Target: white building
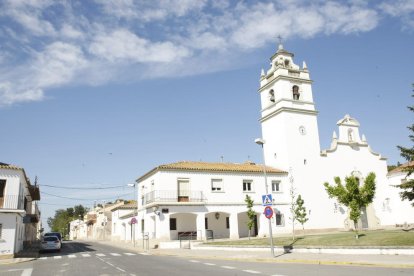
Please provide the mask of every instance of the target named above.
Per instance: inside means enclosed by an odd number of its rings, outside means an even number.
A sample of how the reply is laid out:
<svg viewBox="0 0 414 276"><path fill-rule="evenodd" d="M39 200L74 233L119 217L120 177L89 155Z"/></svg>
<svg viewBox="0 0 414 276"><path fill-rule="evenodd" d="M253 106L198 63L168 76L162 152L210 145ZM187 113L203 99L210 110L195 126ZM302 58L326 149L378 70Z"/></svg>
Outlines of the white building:
<svg viewBox="0 0 414 276"><path fill-rule="evenodd" d="M36 201L40 199L39 187L31 185L29 180L25 173L24 169L4 163L0 163L0 258L5 258L12 257L17 253L23 249L24 244L29 244L39 238L39 233L38 224L40 220L40 213Z"/></svg>
<svg viewBox="0 0 414 276"><path fill-rule="evenodd" d="M414 207L410 204L414 203L406 200L401 201L399 193L403 191L396 186L402 184L409 180L414 179L414 174L407 176L408 173L404 170L408 165L412 166L414 165L414 161L409 163L406 163L390 171L387 175L389 186L390 193L383 195L385 196L381 210L383 214L385 221L391 221L387 224L391 224L396 221L399 226L403 226L409 224L414 224Z"/></svg>
<svg viewBox="0 0 414 276"><path fill-rule="evenodd" d="M251 235L266 236L268 229L267 219L262 214L261 195L266 194L263 173L263 167L250 162L239 164L227 163L180 162L176 163L158 166L138 179L140 200L138 204L139 211L138 216L138 224L139 234L146 233L150 238L160 240L176 240L180 238L204 239L208 237L221 238L234 238L245 237L249 235L247 225L247 209L245 199L248 194L255 202L254 209L256 213L255 225L252 230ZM275 208L276 217L274 227L283 227L284 221L283 214L287 213L289 206L288 194L285 190L288 186L287 173L277 169L269 167L266 168L270 190L279 203Z"/></svg>
<svg viewBox="0 0 414 276"><path fill-rule="evenodd" d="M134 227L137 227L136 221L137 207L137 202L132 202L114 208L112 211L112 240L129 241L137 240L139 237L133 235L137 235L141 234L137 231L134 231Z"/></svg>
<svg viewBox="0 0 414 276"><path fill-rule="evenodd" d="M334 130L330 148L321 151L317 119L318 113L313 99L312 84L307 66L304 61L302 68L294 63L293 54L285 50L280 44L277 52L272 56L270 69L261 73L259 93L261 101L261 124L264 143L265 163L268 167L269 186L274 194L273 208L276 215L272 219L273 233L286 233L291 231L292 226L289 222L291 198L289 194L291 188L305 200L309 220L306 225L307 229L321 230L336 229L348 229L354 226L349 220L347 208L338 204L335 199L329 199L323 183L328 182L333 185L334 177L339 176L343 181L346 176L354 175L362 182L371 171L376 174L376 195L372 204L362 210L361 221L357 224L361 228L374 228L414 222L414 210L405 203L392 205L396 208L383 208L392 197L392 202L399 202L399 191L392 186L387 178L387 168L386 159L371 149L365 136L360 134L360 125L357 120L348 115L338 121L338 134ZM158 166L138 179L140 201L139 202L138 224L141 231L159 240L174 240L183 235L193 235L200 239L204 239L212 233L215 238L239 238L248 236L245 196L250 195L255 202L257 217L253 235L264 236L268 234L267 220L262 213L261 196L266 193L261 166L251 163L239 164L191 162L180 162L171 164Z"/></svg>

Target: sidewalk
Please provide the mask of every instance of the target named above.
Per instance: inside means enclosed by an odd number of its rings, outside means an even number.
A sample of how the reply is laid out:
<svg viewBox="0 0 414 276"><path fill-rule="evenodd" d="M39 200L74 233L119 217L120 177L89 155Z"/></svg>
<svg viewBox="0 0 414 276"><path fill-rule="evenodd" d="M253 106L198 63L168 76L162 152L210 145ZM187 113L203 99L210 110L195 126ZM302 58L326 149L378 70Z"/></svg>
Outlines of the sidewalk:
<svg viewBox="0 0 414 276"><path fill-rule="evenodd" d="M322 264L325 265L349 265L372 266L391 267L410 268L414 268L414 259L412 255L389 255L361 254L344 254L322 253L302 253L298 252L284 253L282 248L275 247L275 257L271 257L270 247L268 251L264 250L257 251L251 250L247 251L240 248L236 251L229 251L219 247L206 249L194 246L194 249L151 249L148 251L144 251L140 243L135 247L130 243L107 241L96 241L96 242L130 250L142 253L147 252L154 255L165 256L173 256L185 258L217 259L226 260L257 262L292 263Z"/></svg>
<svg viewBox="0 0 414 276"><path fill-rule="evenodd" d="M22 251L16 254L16 257L12 258L2 259L0 259L0 265L5 264L10 264L26 262L34 260L39 257L40 242L35 242L34 243L30 245L25 247Z"/></svg>

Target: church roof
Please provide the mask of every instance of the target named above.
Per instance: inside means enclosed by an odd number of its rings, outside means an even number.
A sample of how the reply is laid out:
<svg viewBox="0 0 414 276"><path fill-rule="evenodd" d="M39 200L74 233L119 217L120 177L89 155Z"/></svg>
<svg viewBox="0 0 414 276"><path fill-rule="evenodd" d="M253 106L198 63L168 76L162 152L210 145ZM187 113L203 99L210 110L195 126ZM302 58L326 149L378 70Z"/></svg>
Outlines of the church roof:
<svg viewBox="0 0 414 276"><path fill-rule="evenodd" d="M354 118L353 118L349 116L351 115L347 114L343 117L345 118L340 119L337 123L337 125L343 125L354 126L359 127L360 125L358 121Z"/></svg>
<svg viewBox="0 0 414 276"><path fill-rule="evenodd" d="M389 175L400 172L404 172L407 167L410 166L414 166L414 161L410 161L412 162L408 162L388 172L388 176Z"/></svg>
<svg viewBox="0 0 414 276"><path fill-rule="evenodd" d="M211 172L229 172L252 173L263 173L263 166L252 162L248 161L244 163L233 163L211 162L180 161L175 163L161 165L153 169L136 180L141 181L147 177L159 171L168 171L172 170L177 171L188 171ZM283 174L288 173L273 167L266 166L266 172L270 174Z"/></svg>

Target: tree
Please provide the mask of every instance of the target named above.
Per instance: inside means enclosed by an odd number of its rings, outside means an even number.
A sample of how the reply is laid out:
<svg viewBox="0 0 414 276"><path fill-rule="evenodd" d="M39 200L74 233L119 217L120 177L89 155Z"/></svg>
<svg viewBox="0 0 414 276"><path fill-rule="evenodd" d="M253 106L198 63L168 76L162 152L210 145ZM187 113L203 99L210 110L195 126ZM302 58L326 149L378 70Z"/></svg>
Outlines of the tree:
<svg viewBox="0 0 414 276"><path fill-rule="evenodd" d="M410 147L397 146L400 151L400 155L405 158L408 162L408 164L403 167L403 171L407 172L407 174L406 178L411 175L414 171L414 146ZM402 200L404 200L413 201L412 204L413 208L414 206L414 179L409 179L405 182L397 186L403 191L400 194ZM414 124L411 124L413 125L406 127L412 132L409 136L411 142L414 142ZM408 106L409 110L414 112L414 106ZM414 92L412 96L413 98L414 96ZM413 86L414 88L414 83Z"/></svg>
<svg viewBox="0 0 414 276"><path fill-rule="evenodd" d="M74 217L77 218L82 218L82 220L84 216L87 211L87 208L83 207L85 206L79 205L75 205L74 208Z"/></svg>
<svg viewBox="0 0 414 276"><path fill-rule="evenodd" d="M304 201L301 196L302 195L298 195L296 202L295 216L297 221L301 224L303 229L303 233L305 233L304 226L304 224L308 221L306 208L304 206Z"/></svg>
<svg viewBox="0 0 414 276"><path fill-rule="evenodd" d="M251 230L254 224L255 219L256 215L253 209L253 204L254 202L249 195L246 195L245 201L247 205L247 213L248 219L247 226L249 230L249 240L251 235Z"/></svg>
<svg viewBox="0 0 414 276"><path fill-rule="evenodd" d="M63 234L68 227L71 221L80 218L79 216L83 217L86 212L87 212L87 208L81 205L76 205L76 206L72 208L72 207L65 209L59 209L55 211L55 213L54 217L48 217L47 222L52 232L60 232Z"/></svg>
<svg viewBox="0 0 414 276"><path fill-rule="evenodd" d="M325 188L330 198L336 198L339 203L349 208L349 218L354 222L354 226L357 240L359 236L358 233L358 221L361 215L361 209L366 206L370 204L373 200L375 193L376 186L375 181L376 175L371 171L366 178L363 185L360 186L359 180L356 176L351 176L345 177L346 186L343 186L339 177L335 177L334 180L336 185L330 186L328 182L324 183Z"/></svg>

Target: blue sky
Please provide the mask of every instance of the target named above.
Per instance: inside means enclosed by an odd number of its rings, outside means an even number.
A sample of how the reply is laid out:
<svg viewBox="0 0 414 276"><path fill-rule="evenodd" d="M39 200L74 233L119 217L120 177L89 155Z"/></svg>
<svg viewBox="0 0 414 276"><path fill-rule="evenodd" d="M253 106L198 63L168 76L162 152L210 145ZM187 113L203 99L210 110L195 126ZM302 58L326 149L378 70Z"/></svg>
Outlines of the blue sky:
<svg viewBox="0 0 414 276"><path fill-rule="evenodd" d="M37 174L40 184L70 187L126 186L120 189L90 192L42 187L41 209L44 225L48 216L53 216L55 209L80 204L92 206L95 198L100 203L103 199L132 198L133 189L126 185L157 165L183 160L220 161L221 155L226 162L262 161L260 149L253 140L261 135L259 122L260 106L257 90L261 68L268 69L270 56L277 50L277 36L282 36L285 49L295 53L295 63L306 61L312 77L314 98L319 115L318 120L322 148L327 148L338 120L348 113L360 121L362 132L374 150L389 158L388 163L403 162L395 145L409 145L407 126L412 123L412 115L406 108L412 101L414 46L414 0L380 1L299 1L295 0L271 1L194 1L190 0L124 1L32 1L2 0L0 4L0 112L2 131L0 147L1 161L24 167L32 181ZM59 198L47 194L86 199L78 200Z"/></svg>

